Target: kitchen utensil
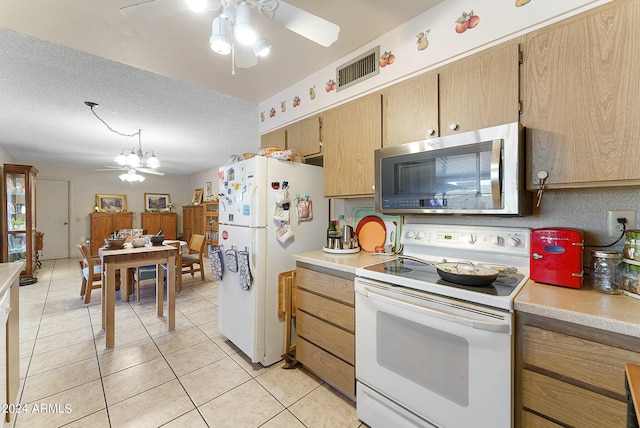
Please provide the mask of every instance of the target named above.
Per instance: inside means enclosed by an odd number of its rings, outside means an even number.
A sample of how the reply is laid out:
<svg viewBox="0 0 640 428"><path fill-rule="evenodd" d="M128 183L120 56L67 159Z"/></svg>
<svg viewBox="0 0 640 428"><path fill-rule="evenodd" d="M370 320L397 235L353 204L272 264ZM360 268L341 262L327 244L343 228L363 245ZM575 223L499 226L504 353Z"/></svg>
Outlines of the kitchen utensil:
<svg viewBox="0 0 640 428"><path fill-rule="evenodd" d="M161 236L163 232L163 231L161 228L156 234L155 236Z"/></svg>
<svg viewBox="0 0 640 428"><path fill-rule="evenodd" d="M582 231L576 229L558 228L544 228L540 229L532 229L530 237L531 241L530 274L532 280L543 283L574 288L581 288L583 281L583 238Z"/></svg>
<svg viewBox="0 0 640 428"><path fill-rule="evenodd" d="M353 229L350 225L345 225L343 229L342 245L342 249L347 249L351 248L353 235Z"/></svg>
<svg viewBox="0 0 640 428"><path fill-rule="evenodd" d="M475 264L471 262L459 261L461 262L451 262L434 264L438 274L443 279L460 285L477 286L484 286L489 285L494 282L497 278L499 270L480 265Z"/></svg>
<svg viewBox="0 0 640 428"><path fill-rule="evenodd" d="M379 218L384 222L386 229L386 238L385 243L392 243L397 253L401 247L400 243L402 222L402 216L396 215L388 215L377 213L373 207L357 207L352 210L351 217L351 223L355 228L361 220L368 216L375 216Z"/></svg>
<svg viewBox="0 0 640 428"><path fill-rule="evenodd" d="M151 242L153 246L158 246L162 245L165 238L163 235L155 235L150 237L150 242Z"/></svg>
<svg viewBox="0 0 640 428"><path fill-rule="evenodd" d="M358 223L356 230L356 234L359 240L360 246L363 250L370 252L374 252L376 247L381 246L384 244L386 237L386 227L383 220L376 216L371 215L364 218Z"/></svg>

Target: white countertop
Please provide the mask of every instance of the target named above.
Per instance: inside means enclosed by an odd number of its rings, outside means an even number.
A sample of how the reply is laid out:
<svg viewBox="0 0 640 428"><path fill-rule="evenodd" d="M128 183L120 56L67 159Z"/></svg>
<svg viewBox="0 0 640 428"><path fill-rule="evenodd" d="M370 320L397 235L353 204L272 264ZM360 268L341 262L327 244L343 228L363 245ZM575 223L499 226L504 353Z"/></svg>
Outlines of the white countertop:
<svg viewBox="0 0 640 428"><path fill-rule="evenodd" d="M609 295L594 291L587 286L578 289L542 284L530 280L515 298L515 310L596 328L607 331L636 336L640 336L640 300L622 294L618 295Z"/></svg>
<svg viewBox="0 0 640 428"><path fill-rule="evenodd" d="M9 263L0 263L0 294L2 294L6 288L10 288L11 285L19 278L20 274L24 268L25 264L24 262L13 262Z"/></svg>
<svg viewBox="0 0 640 428"><path fill-rule="evenodd" d="M297 261L325 267L329 269L333 269L349 273L355 274L356 268L382 262L391 258L395 257L395 255L372 255L373 253L362 251L352 254L340 254L328 253L321 250L316 250L303 253L293 254L293 258Z"/></svg>

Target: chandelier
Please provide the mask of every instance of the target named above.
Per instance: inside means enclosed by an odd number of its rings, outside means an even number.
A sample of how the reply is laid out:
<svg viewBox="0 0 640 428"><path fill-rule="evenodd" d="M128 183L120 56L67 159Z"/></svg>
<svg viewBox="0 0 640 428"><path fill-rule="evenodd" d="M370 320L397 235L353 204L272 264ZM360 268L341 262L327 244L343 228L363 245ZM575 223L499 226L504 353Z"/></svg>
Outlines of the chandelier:
<svg viewBox="0 0 640 428"><path fill-rule="evenodd" d="M235 41L244 46L250 47L256 58L268 56L271 48L270 42L265 38L258 35L251 24L251 8L255 8L263 15L269 18L273 18L273 13L278 5L277 0L187 0L187 4L192 11L199 13L209 10L217 10L222 8L221 14L212 20L212 32L209 43L212 50L217 53L224 55L233 54L232 67L235 67Z"/></svg>
<svg viewBox="0 0 640 428"><path fill-rule="evenodd" d="M89 106L93 114L99 120L112 132L125 137L138 137L138 147L124 148L113 160L127 172L118 176L121 180L131 183L144 181L145 177L137 173L138 168L144 172L153 173L159 175L165 175L155 170L161 166L160 162L153 151L149 151L143 152L141 144L141 129L134 133L130 134L125 134L114 129L110 126L94 111L94 107L98 106L96 102L85 101L85 105Z"/></svg>

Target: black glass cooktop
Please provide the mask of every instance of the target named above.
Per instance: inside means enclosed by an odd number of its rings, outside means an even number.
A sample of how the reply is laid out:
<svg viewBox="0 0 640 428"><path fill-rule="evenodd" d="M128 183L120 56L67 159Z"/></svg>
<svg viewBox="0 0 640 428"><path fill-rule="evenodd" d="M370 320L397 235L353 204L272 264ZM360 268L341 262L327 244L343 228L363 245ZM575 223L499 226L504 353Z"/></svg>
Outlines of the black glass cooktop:
<svg viewBox="0 0 640 428"><path fill-rule="evenodd" d="M500 273L494 282L485 286L476 286L462 285L443 280L438 274L436 268L430 265L416 261L399 258L374 265L367 266L363 269L370 271L389 276L384 280L390 284L418 289L423 289L420 285L421 283L434 284L491 295L500 296L509 296L514 290L525 278L524 274L516 273Z"/></svg>

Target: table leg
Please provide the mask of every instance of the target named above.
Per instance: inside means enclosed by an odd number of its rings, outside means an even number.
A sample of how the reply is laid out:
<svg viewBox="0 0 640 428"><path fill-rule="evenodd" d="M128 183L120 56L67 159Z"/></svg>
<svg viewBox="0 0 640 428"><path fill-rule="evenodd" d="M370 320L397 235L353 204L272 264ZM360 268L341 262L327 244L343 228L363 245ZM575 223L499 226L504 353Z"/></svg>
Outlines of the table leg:
<svg viewBox="0 0 640 428"><path fill-rule="evenodd" d="M164 270L161 264L157 264L156 267L156 309L158 318L163 316L164 302Z"/></svg>
<svg viewBox="0 0 640 428"><path fill-rule="evenodd" d="M129 302L129 294L132 286L133 268L128 268L126 269L120 269L120 280L121 284L120 285L121 301L125 302Z"/></svg>
<svg viewBox="0 0 640 428"><path fill-rule="evenodd" d="M167 283L168 319L168 330L171 331L175 330L175 305L176 283L176 256L170 256L167 261L168 273Z"/></svg>
<svg viewBox="0 0 640 428"><path fill-rule="evenodd" d="M115 343L115 292L116 270L112 263L109 263L102 267L106 270L106 280L103 285L104 295L103 317L105 317L106 323L105 328L106 332L106 348L113 348Z"/></svg>

